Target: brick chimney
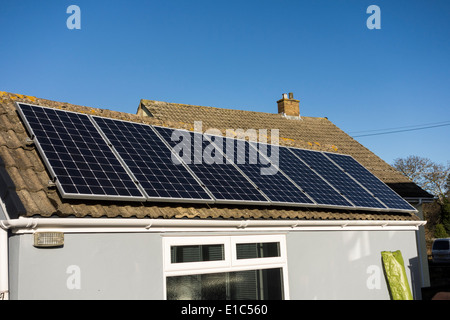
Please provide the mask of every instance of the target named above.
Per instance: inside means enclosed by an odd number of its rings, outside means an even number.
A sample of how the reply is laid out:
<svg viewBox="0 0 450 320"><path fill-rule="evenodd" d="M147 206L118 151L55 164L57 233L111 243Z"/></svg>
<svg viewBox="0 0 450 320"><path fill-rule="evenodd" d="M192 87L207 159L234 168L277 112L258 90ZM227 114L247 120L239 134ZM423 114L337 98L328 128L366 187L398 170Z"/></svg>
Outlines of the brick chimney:
<svg viewBox="0 0 450 320"><path fill-rule="evenodd" d="M293 93L289 93L289 97L286 93L284 93L281 99L277 101L278 107L278 113L289 118L296 118L296 119L300 118L299 105L299 100L294 99L293 97Z"/></svg>

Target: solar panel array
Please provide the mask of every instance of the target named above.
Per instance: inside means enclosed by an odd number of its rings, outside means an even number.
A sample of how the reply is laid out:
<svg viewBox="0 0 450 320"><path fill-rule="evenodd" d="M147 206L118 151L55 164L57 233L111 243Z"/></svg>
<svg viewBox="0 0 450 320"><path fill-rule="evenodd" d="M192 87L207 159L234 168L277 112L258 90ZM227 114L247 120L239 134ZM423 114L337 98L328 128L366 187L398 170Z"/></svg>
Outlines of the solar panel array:
<svg viewBox="0 0 450 320"><path fill-rule="evenodd" d="M87 115L53 109L20 104L19 111L26 121L28 129L35 139L43 157L64 198L107 198L121 200L134 200L141 201L146 199L95 127Z"/></svg>
<svg viewBox="0 0 450 320"><path fill-rule="evenodd" d="M16 107L63 198L147 201L201 202L322 207L384 211L416 211L407 202L350 156L346 155L270 145L188 131L149 125L18 103Z"/></svg>
<svg viewBox="0 0 450 320"><path fill-rule="evenodd" d="M279 161L280 169L284 172L298 185L308 194L313 198L318 205L327 206L336 206L350 208L354 206L346 199L331 185L325 180L320 177L317 173L312 170L299 158L286 147L279 147Z"/></svg>
<svg viewBox="0 0 450 320"><path fill-rule="evenodd" d="M188 166L200 180L211 192L218 202L227 201L233 202L260 203L269 203L266 198L247 177L242 174L232 163L229 163L221 151L205 139L203 134L185 131L183 133L186 138L190 139L192 147L201 153L202 158L198 161L195 157L195 152L189 152L191 158L187 160ZM172 147L178 146L178 141L172 139L172 134L178 130L160 127L154 127L170 145Z"/></svg>
<svg viewBox="0 0 450 320"><path fill-rule="evenodd" d="M323 153L309 150L291 148L290 150L297 156L304 161L307 165L324 179L334 186L336 190L354 205L360 207L380 208L384 209L386 207L376 199L373 195L368 192L359 184L354 181L353 178L348 175L328 159Z"/></svg>
<svg viewBox="0 0 450 320"><path fill-rule="evenodd" d="M229 138L224 138L224 148L234 152L227 152L226 154L230 161L234 162L241 171L254 182L257 187L267 196L272 203L283 205L314 205L315 203L278 168L275 163L270 161L270 155L263 152L259 145L250 143L248 141Z"/></svg>
<svg viewBox="0 0 450 320"><path fill-rule="evenodd" d="M325 154L341 168L355 179L377 198L383 202L388 208L411 210L413 209L410 204L403 199L395 192L375 176L352 157L351 156L329 153Z"/></svg>
<svg viewBox="0 0 450 320"><path fill-rule="evenodd" d="M167 200L212 200L207 191L189 171L185 166L176 164L174 160L175 155L171 151L150 126L129 122L98 117L92 117L95 122L121 157L149 198L162 201Z"/></svg>

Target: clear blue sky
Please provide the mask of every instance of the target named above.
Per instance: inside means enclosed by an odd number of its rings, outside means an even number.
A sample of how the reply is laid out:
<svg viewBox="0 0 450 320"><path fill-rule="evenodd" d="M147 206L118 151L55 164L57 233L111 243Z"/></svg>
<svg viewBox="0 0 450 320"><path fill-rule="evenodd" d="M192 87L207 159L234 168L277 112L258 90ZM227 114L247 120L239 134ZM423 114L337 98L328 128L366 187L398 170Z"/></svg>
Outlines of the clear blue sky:
<svg viewBox="0 0 450 320"><path fill-rule="evenodd" d="M41 1L1 0L0 9L0 90L77 104L134 113L141 98L172 102L265 112L277 112L276 102L284 92L292 92L301 102L301 115L327 118L348 133L361 134L374 133L362 131L450 122L450 0L411 1L379 0L237 1L232 0L136 1L49 0ZM416 155L427 157L436 162L446 164L450 159L450 125L429 129L355 138L390 164L395 158ZM381 8L381 30L370 30L366 27L367 7L374 4ZM81 10L81 30L69 30L66 25L68 5L77 4Z"/></svg>

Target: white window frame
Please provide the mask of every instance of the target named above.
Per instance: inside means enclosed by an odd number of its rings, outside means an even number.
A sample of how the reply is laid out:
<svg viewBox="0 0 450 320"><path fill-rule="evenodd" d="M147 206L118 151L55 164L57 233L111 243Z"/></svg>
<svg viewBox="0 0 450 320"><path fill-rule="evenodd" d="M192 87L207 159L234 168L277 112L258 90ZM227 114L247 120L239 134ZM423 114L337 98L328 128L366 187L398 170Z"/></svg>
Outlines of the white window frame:
<svg viewBox="0 0 450 320"><path fill-rule="evenodd" d="M282 273L283 291L284 299L289 299L287 260L286 238L285 234L266 234L262 235L235 235L213 236L164 236L163 239L164 295L164 299L168 298L166 289L167 277L188 275L191 274L199 274L229 272L249 270L256 270L277 268L281 268ZM196 262L171 263L171 246L202 245L216 245L223 244L224 248L224 260L220 260ZM236 246L239 243L264 243L267 242L279 242L280 256L276 257L237 259Z"/></svg>

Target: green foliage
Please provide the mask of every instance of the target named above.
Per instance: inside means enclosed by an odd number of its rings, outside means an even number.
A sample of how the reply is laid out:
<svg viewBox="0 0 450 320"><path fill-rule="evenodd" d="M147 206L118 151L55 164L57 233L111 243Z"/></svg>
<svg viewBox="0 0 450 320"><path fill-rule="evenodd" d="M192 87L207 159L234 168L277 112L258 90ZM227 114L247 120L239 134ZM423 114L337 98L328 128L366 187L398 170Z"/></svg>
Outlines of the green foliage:
<svg viewBox="0 0 450 320"><path fill-rule="evenodd" d="M436 226L434 234L435 238L444 238L448 237L448 235L443 224L436 224Z"/></svg>
<svg viewBox="0 0 450 320"><path fill-rule="evenodd" d="M447 199L447 197L444 201L442 206L441 207L441 221L448 235L449 233L450 235L450 200Z"/></svg>

